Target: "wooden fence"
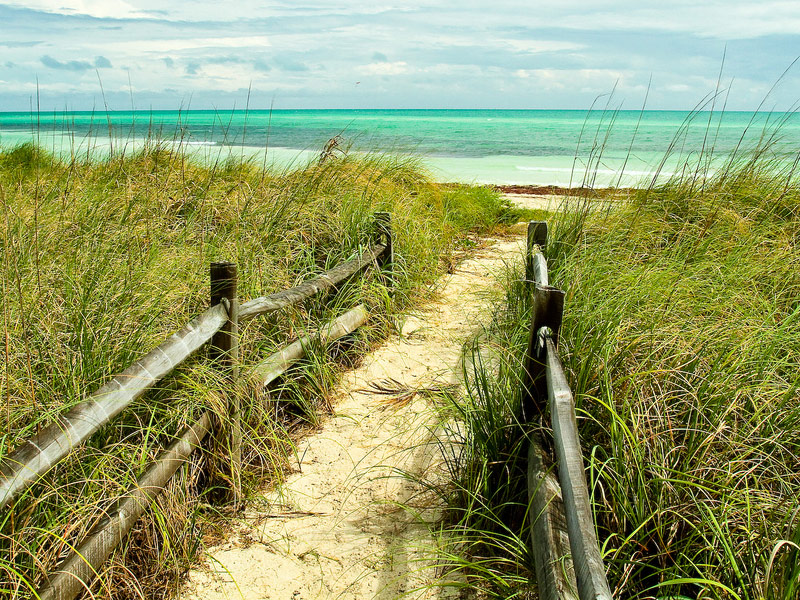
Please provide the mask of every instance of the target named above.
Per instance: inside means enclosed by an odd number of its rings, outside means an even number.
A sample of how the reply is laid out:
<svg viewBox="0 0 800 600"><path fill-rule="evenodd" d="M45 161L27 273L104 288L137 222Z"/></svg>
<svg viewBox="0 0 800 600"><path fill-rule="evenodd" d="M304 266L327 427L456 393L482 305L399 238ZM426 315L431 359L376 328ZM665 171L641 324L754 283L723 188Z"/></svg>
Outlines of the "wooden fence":
<svg viewBox="0 0 800 600"><path fill-rule="evenodd" d="M526 278L532 288L532 312L524 372L523 420L531 420L549 410L558 478L554 477L552 465L547 465L540 438L532 439L529 448L527 479L533 551L539 592L542 600L612 600L598 544L586 480L577 426L574 400L566 378L558 350L558 337L564 306L564 292L550 286L545 255L547 240L547 223L531 222L528 228L528 246L526 256Z"/></svg>
<svg viewBox="0 0 800 600"><path fill-rule="evenodd" d="M343 282L373 264L379 268L387 284L391 284L393 256L391 222L389 213L375 213L376 229L373 242L367 251L293 288L241 303L237 297L237 270L235 264L227 262L212 263L210 269L211 306L157 347L72 408L61 414L53 423L5 457L0 464L0 509L10 510L21 494L46 475L48 471L203 346L210 342L209 355L224 372L232 388L241 379L262 388L278 377L303 356L312 338L306 337L291 344L267 358L244 375L239 373L238 326L241 321L283 309L318 294L333 290ZM207 411L194 423L181 432L84 540L76 546L36 593L41 600L71 600L88 587L102 565L178 469L212 430L220 443L231 452L227 467L233 501L238 502L240 495L241 434L237 393L226 394L225 415L214 415ZM360 305L320 328L313 340L326 344L352 332L366 322L368 314L364 306Z"/></svg>

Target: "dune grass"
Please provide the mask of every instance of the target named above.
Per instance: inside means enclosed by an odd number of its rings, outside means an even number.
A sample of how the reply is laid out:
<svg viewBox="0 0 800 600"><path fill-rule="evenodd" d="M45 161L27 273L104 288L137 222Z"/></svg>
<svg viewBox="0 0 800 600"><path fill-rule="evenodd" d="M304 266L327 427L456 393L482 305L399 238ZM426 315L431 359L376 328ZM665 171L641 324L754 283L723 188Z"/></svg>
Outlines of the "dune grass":
<svg viewBox="0 0 800 600"><path fill-rule="evenodd" d="M396 284L391 298L374 273L347 284L334 298L315 299L281 314L251 320L243 327L240 354L244 367L361 300L376 314L369 328L332 358L314 354L297 373L298 377L273 390L271 398L244 394L244 492L250 496L269 481L279 481L293 453L292 428L314 426L326 408L338 369L388 330L391 313L424 297L452 253L477 234L512 216L496 194L484 188L438 187L410 160L382 155L339 156L289 172L274 174L246 161L230 160L202 166L154 141L136 153L99 160L62 160L30 144L0 152L0 184L4 355L0 410L4 423L0 457L157 344L208 305L208 262L225 259L239 264L239 297L247 299L287 288L358 253L373 236L373 211L392 212L396 259ZM0 520L0 593L7 598L28 598L67 551L85 535L177 432L208 408L220 410L223 383L201 354L137 402L24 495ZM98 598L151 598L170 595L201 546L220 534L221 520L213 518L226 510L207 495L211 456L202 455L182 470L102 571L91 591Z"/></svg>
<svg viewBox="0 0 800 600"><path fill-rule="evenodd" d="M733 166L702 182L680 179L650 192L640 192L626 206L568 228L555 250L555 282L568 291L564 344L573 387L584 415L583 431L598 519L615 587L623 594L789 599L797 596L800 571L795 544L800 538L797 456L800 449L800 328L797 323L800 294L798 203L800 191L789 175L757 160Z"/></svg>
<svg viewBox="0 0 800 600"><path fill-rule="evenodd" d="M602 550L615 598L704 598L790 600L800 596L800 345L800 191L791 162L777 162L758 150L712 173L698 169L607 203L600 199L550 216L550 282L567 292L560 346L577 405L584 456ZM520 371L527 338L529 299L518 271L508 276L507 297L478 354L468 397L456 404L465 451L452 465L457 480L451 529L464 565L498 597L526 597L533 571L524 519L526 504L523 464L527 436L537 432L548 438L548 420L522 427L516 420L520 398Z"/></svg>

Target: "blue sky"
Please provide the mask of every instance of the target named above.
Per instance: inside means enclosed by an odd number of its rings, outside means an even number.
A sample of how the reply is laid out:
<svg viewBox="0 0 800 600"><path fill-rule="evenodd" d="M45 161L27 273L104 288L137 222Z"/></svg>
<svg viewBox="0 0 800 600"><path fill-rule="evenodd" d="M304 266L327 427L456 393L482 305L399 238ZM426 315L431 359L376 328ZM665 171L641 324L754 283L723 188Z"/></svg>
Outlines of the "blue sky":
<svg viewBox="0 0 800 600"><path fill-rule="evenodd" d="M244 108L249 98L251 108L531 108L587 108L597 96L615 90L615 103L631 109L640 108L652 77L647 108L690 109L715 89L724 51L724 87L732 86L727 108L754 110L787 66L800 54L800 2L793 1L602 1L518 2L430 1L413 3L356 0L320 2L176 2L153 0L14 0L0 3L0 110L29 110L38 90L41 110L74 110L102 108L105 99L111 109L140 108ZM800 64L785 77L764 107L784 109L800 98Z"/></svg>

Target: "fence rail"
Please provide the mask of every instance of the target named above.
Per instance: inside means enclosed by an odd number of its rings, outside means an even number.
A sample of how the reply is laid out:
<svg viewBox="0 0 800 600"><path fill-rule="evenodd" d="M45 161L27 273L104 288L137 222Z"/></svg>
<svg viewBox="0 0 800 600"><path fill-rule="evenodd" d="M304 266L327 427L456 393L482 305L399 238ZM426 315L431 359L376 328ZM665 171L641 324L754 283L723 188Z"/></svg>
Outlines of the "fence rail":
<svg viewBox="0 0 800 600"><path fill-rule="evenodd" d="M82 402L57 417L55 421L3 459L0 469L0 508L4 508L73 450L116 416L209 341L212 337L227 321L227 311L221 303L206 310L157 347L116 376Z"/></svg>
<svg viewBox="0 0 800 600"><path fill-rule="evenodd" d="M0 464L0 509L9 509L20 495L43 477L48 471L203 346L210 342L210 356L235 385L238 379L238 325L240 321L286 308L316 295L328 292L371 265L377 266L385 275L385 281L391 284L392 254L391 220L388 213L376 213L376 239L360 255L292 288L240 304L236 294L237 272L234 263L223 262L211 264L211 306L150 352L113 378L86 399L58 416L53 423L5 457ZM223 420L207 411L167 447L102 521L69 554L54 573L50 573L36 595L43 600L70 600L87 588L104 562L171 478L218 422L228 422L226 430L216 432L217 437L227 437L230 454L228 467L234 501L238 501L241 434L237 393L227 394L227 414ZM262 388L284 373L305 354L311 343L327 344L355 330L366 322L368 314L363 304L358 306L324 325L315 336L306 336L270 356L246 374L246 380Z"/></svg>
<svg viewBox="0 0 800 600"><path fill-rule="evenodd" d="M523 404L523 419L531 420L549 406L558 476L558 482L544 461L544 453L538 439L531 440L527 475L533 552L540 595L543 600L612 600L612 595L608 585L595 531L578 432L574 401L558 351L557 341L563 313L564 292L550 286L546 261L541 251L546 248L547 224L533 221L528 227L528 248L526 258L526 278L532 286L532 313L523 379L526 393Z"/></svg>
<svg viewBox="0 0 800 600"><path fill-rule="evenodd" d="M312 279L304 282L295 287L264 297L256 298L245 303L240 306L238 318L242 321L270 312L278 311L309 298L319 293L329 291L350 277L376 262L386 250L386 245L378 244L357 257L341 264Z"/></svg>
<svg viewBox="0 0 800 600"><path fill-rule="evenodd" d="M531 283L532 308L528 349L524 364L523 419L530 421L550 408L557 468L547 464L539 438L531 439L527 476L533 551L540 594L543 600L612 600L597 542L578 434L574 402L557 349L565 293L550 286L546 259L547 223L534 222L529 225L525 276ZM391 284L393 255L390 215L376 213L378 239L365 252L295 287L239 304L236 292L236 266L231 263L213 263L211 270L211 307L84 400L59 416L55 421L0 462L0 509L7 507L65 457L209 341L212 346L211 355L233 384L238 381L238 322L278 310L331 290L371 265L377 265ZM93 531L69 553L56 572L50 574L36 595L43 600L71 600L88 586L106 559L172 477L214 428L215 416L207 411L165 450ZM369 318L365 307L360 305L321 327L316 336L307 336L279 350L243 375L258 390L286 372L315 343L329 343L359 328ZM234 500L238 499L240 443L238 397L230 393L225 418L230 424L225 432L230 452L229 472Z"/></svg>

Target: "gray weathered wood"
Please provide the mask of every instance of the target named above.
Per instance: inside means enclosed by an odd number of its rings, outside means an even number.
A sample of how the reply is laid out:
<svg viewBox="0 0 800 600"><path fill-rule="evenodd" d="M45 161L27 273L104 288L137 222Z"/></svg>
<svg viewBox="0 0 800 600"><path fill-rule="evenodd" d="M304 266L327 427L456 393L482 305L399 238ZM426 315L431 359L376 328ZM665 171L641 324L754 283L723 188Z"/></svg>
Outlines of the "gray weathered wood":
<svg viewBox="0 0 800 600"><path fill-rule="evenodd" d="M211 415L207 412L177 440L170 445L147 470L137 483L107 516L101 520L92 533L76 548L68 556L37 593L41 600L71 600L87 588L112 551L124 538L138 519L162 491L171 477L197 447L210 429Z"/></svg>
<svg viewBox="0 0 800 600"><path fill-rule="evenodd" d="M241 457L242 437L240 417L240 401L238 385L239 373L239 331L238 318L239 306L237 294L238 271L235 263L223 261L210 263L210 300L211 306L223 302L228 310L228 318L226 324L213 336L209 349L209 355L223 371L230 385L223 392L226 414L221 416L217 442L228 451L229 463L223 467L231 481L230 498L236 505L241 497Z"/></svg>
<svg viewBox="0 0 800 600"><path fill-rule="evenodd" d="M526 278L529 282L534 280L533 257L537 248L541 253L546 249L548 230L548 226L546 222L531 221L528 225L527 234L526 265Z"/></svg>
<svg viewBox="0 0 800 600"><path fill-rule="evenodd" d="M358 306L337 318L325 324L315 336L306 336L290 344L281 350L271 355L252 369L249 379L262 387L266 386L287 371L289 367L305 355L306 348L315 341L327 344L350 333L365 323L368 317L368 312L363 304Z"/></svg>
<svg viewBox="0 0 800 600"><path fill-rule="evenodd" d="M323 273L317 277L306 281L295 287L251 300L240 305L238 318L240 322L258 315L279 310L302 301L320 292L328 291L376 261L385 250L385 245L376 245L358 257L347 261Z"/></svg>
<svg viewBox="0 0 800 600"><path fill-rule="evenodd" d="M611 592L606 579L605 570L599 550L589 498L576 420L574 400L565 376L556 345L550 337L545 338L547 385L556 454L566 519L580 600L612 600Z"/></svg>
<svg viewBox="0 0 800 600"><path fill-rule="evenodd" d="M552 287L547 287L536 284L533 291L533 301L529 334L528 348L525 356L522 375L523 397L522 402L523 418L526 422L542 412L546 406L547 389L544 375L545 369L545 364L542 359L544 350L543 341L539 335L540 329L546 327L550 329L554 339L557 340L562 320L564 300L564 292Z"/></svg>
<svg viewBox="0 0 800 600"><path fill-rule="evenodd" d="M100 388L86 399L60 415L57 420L3 459L0 469L0 508L7 505L76 447L104 425L207 342L227 320L227 310L221 305L216 305L206 310L156 348Z"/></svg>
<svg viewBox="0 0 800 600"><path fill-rule="evenodd" d="M545 467L542 448L537 439L532 439L529 449L527 478L529 505L529 517L531 524L531 541L535 566L537 584L541 600L578 600L577 587L560 486L555 476Z"/></svg>
<svg viewBox="0 0 800 600"><path fill-rule="evenodd" d="M227 370L236 368L238 364L238 322L236 318L234 303L237 297L237 267L235 263L224 261L210 263L210 305L213 306L225 301L228 312L228 318L223 326L213 337L209 346L209 357Z"/></svg>
<svg viewBox="0 0 800 600"><path fill-rule="evenodd" d="M549 287L549 278L546 259L541 252L535 252L533 256L533 277L532 281L542 286Z"/></svg>
<svg viewBox="0 0 800 600"><path fill-rule="evenodd" d="M387 212L377 212L374 214L377 237L377 243L385 246L385 250L380 256L378 261L384 277L386 286L390 289L390 296L393 292L394 280L394 260L393 239L391 214Z"/></svg>

